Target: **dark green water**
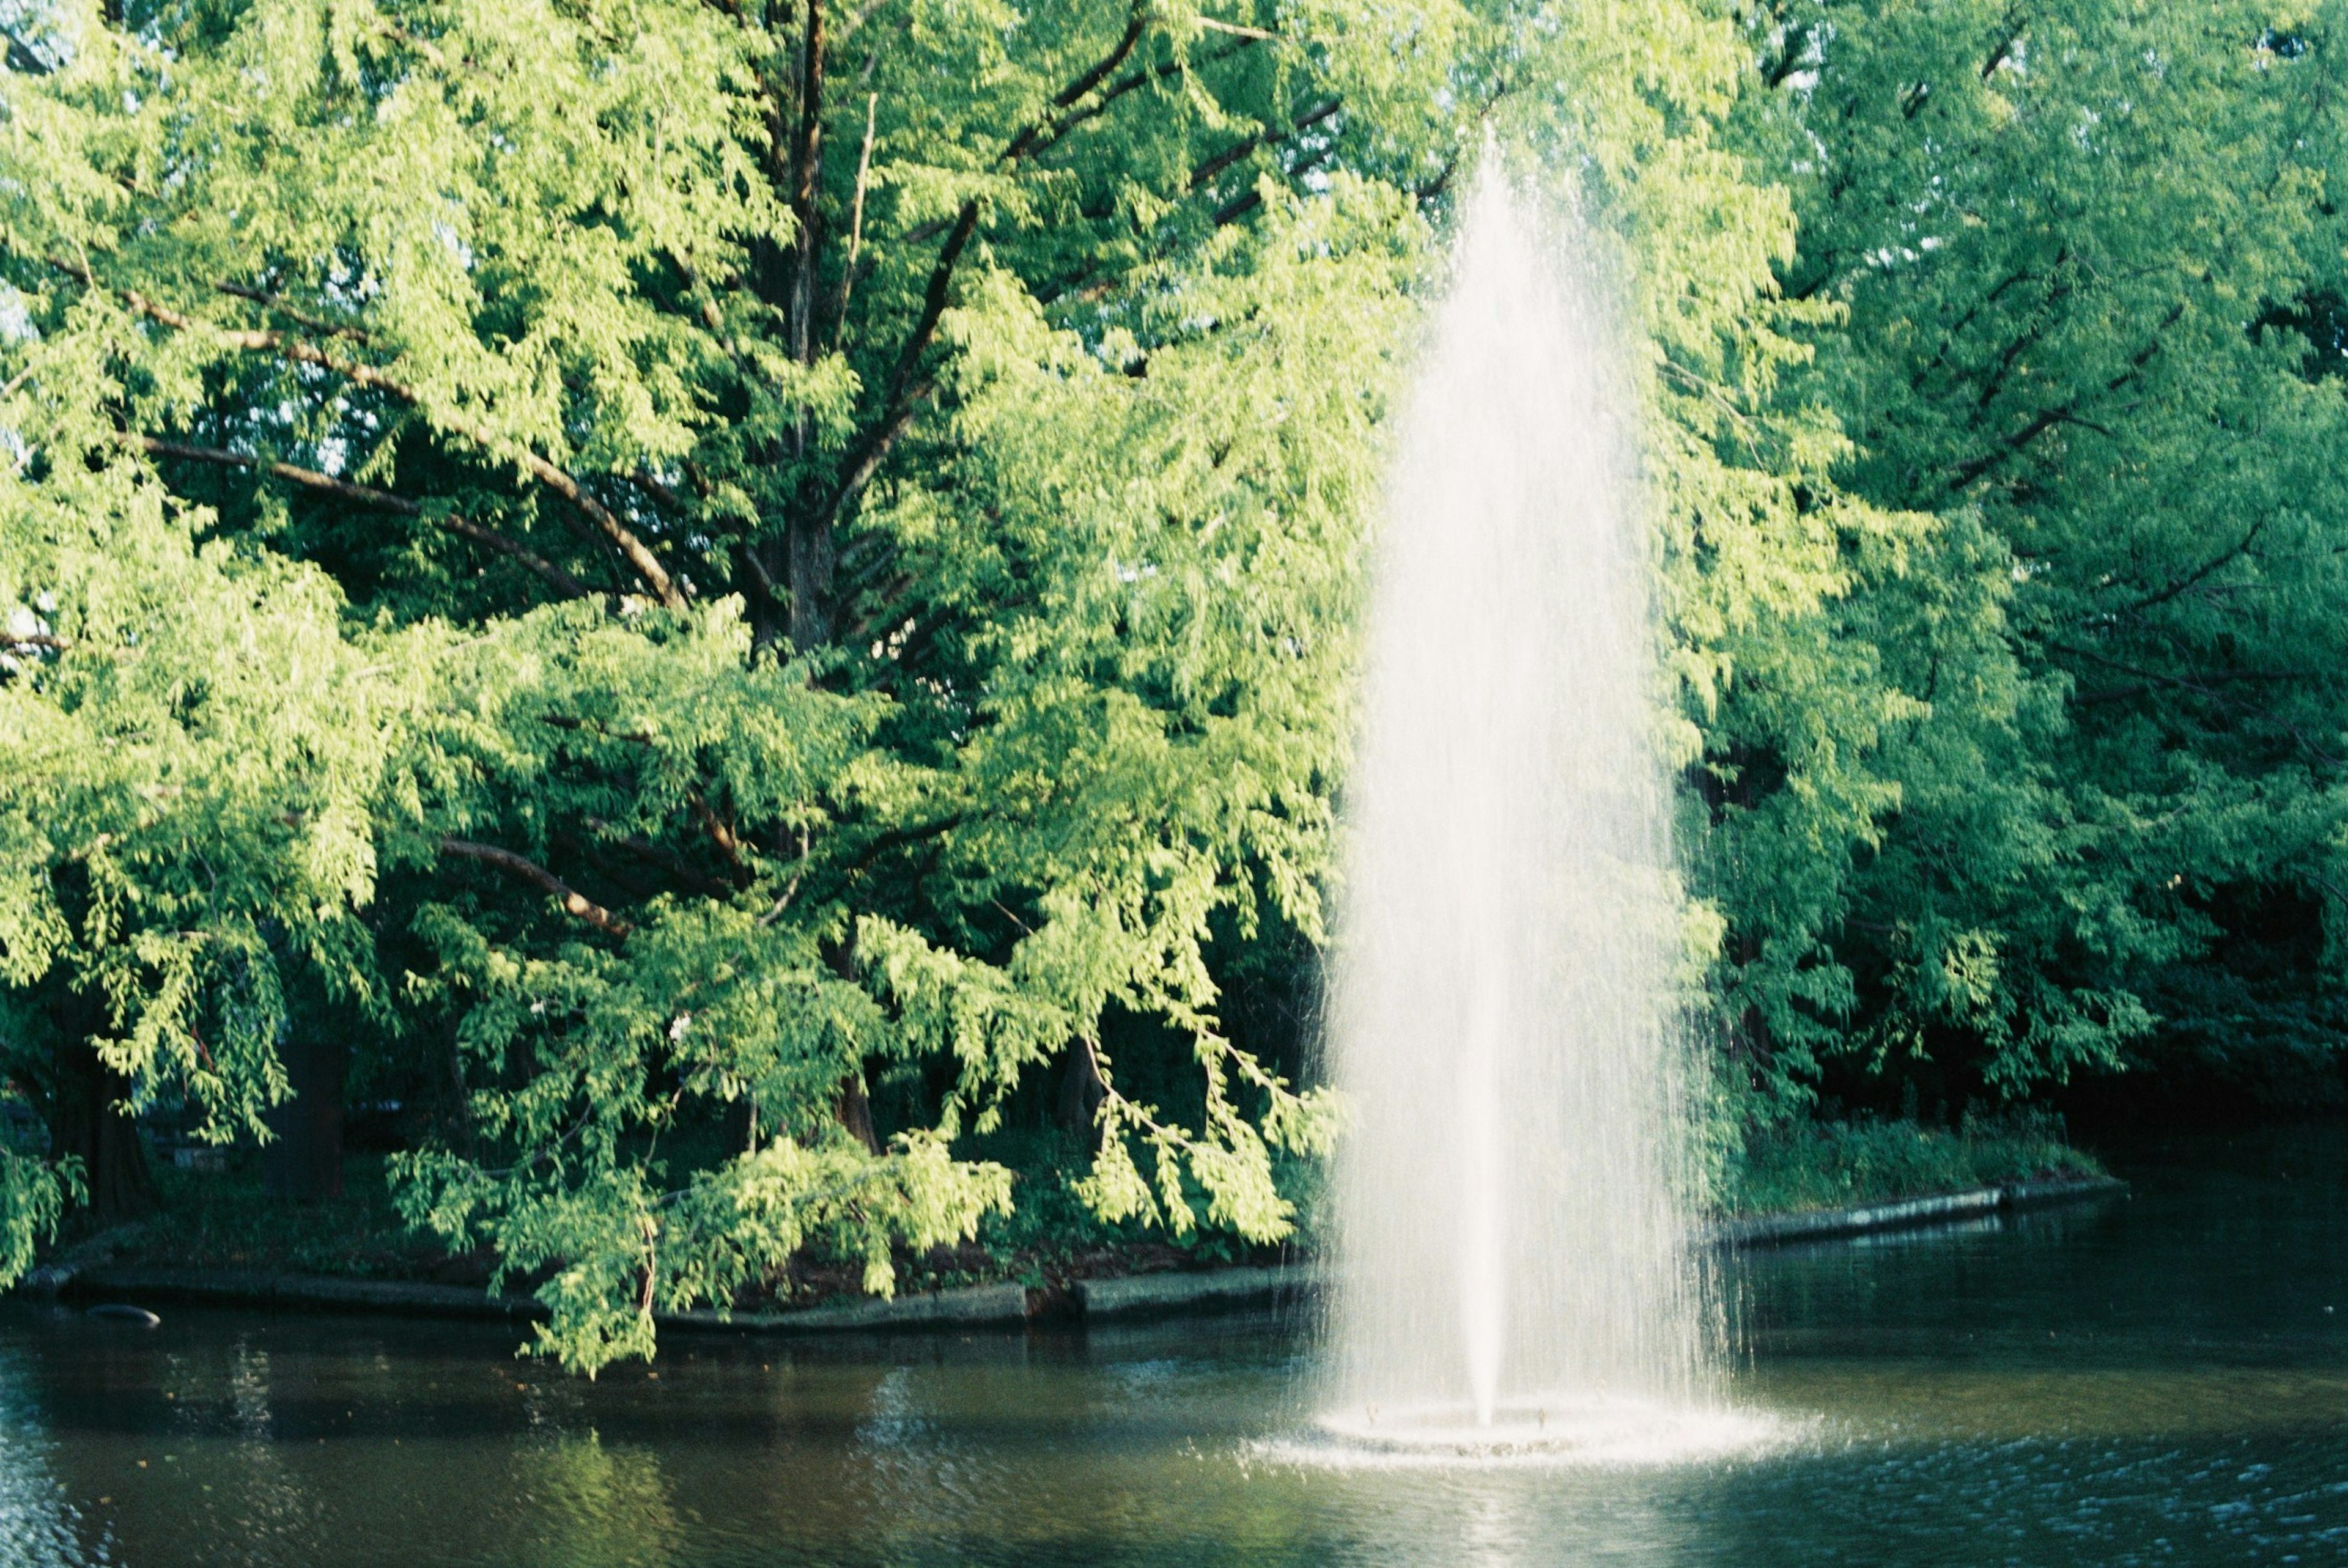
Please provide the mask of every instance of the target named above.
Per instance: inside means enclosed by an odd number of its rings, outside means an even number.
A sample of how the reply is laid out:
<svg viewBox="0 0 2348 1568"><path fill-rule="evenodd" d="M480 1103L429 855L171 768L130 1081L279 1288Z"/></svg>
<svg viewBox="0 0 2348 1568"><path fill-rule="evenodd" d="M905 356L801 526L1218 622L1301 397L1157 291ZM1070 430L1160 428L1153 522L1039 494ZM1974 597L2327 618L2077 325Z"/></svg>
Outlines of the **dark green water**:
<svg viewBox="0 0 2348 1568"><path fill-rule="evenodd" d="M1734 1397L1783 1416L1792 1435L1776 1450L1729 1461L1635 1470L1345 1470L1280 1460L1264 1445L1297 1425L1292 1389L1307 1350L1294 1326L1262 1318L1079 1334L876 1340L850 1346L673 1338L655 1370L617 1369L592 1386L513 1358L508 1331L386 1320L170 1311L154 1331L19 1307L0 1312L0 1564L1286 1564L2348 1563L2348 1134L2324 1130L2173 1143L2119 1162L2134 1196L1980 1227L1747 1256L1735 1266L1746 1353Z"/></svg>

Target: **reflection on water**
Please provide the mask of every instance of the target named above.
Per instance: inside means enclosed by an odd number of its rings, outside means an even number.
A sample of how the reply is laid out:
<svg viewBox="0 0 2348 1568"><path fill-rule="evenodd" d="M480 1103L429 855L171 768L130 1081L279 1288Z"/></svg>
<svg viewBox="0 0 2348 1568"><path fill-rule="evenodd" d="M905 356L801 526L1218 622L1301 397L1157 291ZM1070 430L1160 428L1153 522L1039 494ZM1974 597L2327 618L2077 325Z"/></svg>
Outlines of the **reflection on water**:
<svg viewBox="0 0 2348 1568"><path fill-rule="evenodd" d="M518 1446L506 1468L500 1513L510 1531L492 1554L499 1562L654 1565L678 1561L684 1534L658 1456L644 1448L611 1448L592 1430L581 1434L555 1436Z"/></svg>
<svg viewBox="0 0 2348 1568"><path fill-rule="evenodd" d="M0 1346L0 1568L55 1568L106 1560L104 1533L88 1531L49 1465L55 1445L26 1410L26 1395L36 1380L27 1357L12 1346Z"/></svg>
<svg viewBox="0 0 2348 1568"><path fill-rule="evenodd" d="M170 1311L151 1332L19 1305L0 1311L0 1567L447 1563L546 1568L613 1565L1265 1564L1311 1568L1637 1564L2341 1563L2348 1555L2348 1139L2335 1129L2151 1150L2131 1165L2133 1198L1982 1227L1747 1255L1732 1271L1743 1356L1734 1397L1797 1432L1791 1444L1690 1466L1349 1471L1282 1457L1306 1419L1293 1394L1308 1349L1292 1325L1264 1317L1072 1333L793 1344L676 1337L654 1368L614 1368L592 1385L514 1358L509 1331L477 1326Z"/></svg>

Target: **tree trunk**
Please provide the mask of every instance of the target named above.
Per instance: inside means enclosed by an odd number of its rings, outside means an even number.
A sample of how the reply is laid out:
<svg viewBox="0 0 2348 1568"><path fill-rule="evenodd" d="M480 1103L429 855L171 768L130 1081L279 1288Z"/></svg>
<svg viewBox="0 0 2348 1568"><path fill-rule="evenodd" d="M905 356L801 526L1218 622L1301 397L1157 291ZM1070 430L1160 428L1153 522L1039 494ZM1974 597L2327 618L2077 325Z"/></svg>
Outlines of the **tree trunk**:
<svg viewBox="0 0 2348 1568"><path fill-rule="evenodd" d="M833 596L836 564L835 547L828 519L822 516L794 516L788 533L788 576L790 600L788 627L794 651L805 652L829 645L834 636Z"/></svg>
<svg viewBox="0 0 2348 1568"><path fill-rule="evenodd" d="M860 1069L842 1079L836 1107L836 1116L841 1126L864 1145L869 1152L877 1155L882 1152L872 1121L869 1098L862 1074Z"/></svg>
<svg viewBox="0 0 2348 1568"><path fill-rule="evenodd" d="M51 1154L79 1158L88 1185L88 1210L95 1225L103 1228L144 1216L157 1206L157 1194L143 1141L136 1123L122 1109L132 1088L130 1081L104 1064L92 1040L103 1027L103 1009L88 999L70 995L57 1015L65 1038L51 1109Z"/></svg>
<svg viewBox="0 0 2348 1568"><path fill-rule="evenodd" d="M263 1150L263 1189L272 1196L301 1204L340 1195L343 1190L344 1091L347 1056L344 1044L295 1030L280 1046L294 1092L293 1097L268 1112L267 1122L276 1139Z"/></svg>
<svg viewBox="0 0 2348 1568"><path fill-rule="evenodd" d="M757 1149L760 1131L757 1102L753 1096L746 1092L726 1105L722 1135L726 1148L736 1153L752 1153Z"/></svg>
<svg viewBox="0 0 2348 1568"><path fill-rule="evenodd" d="M1097 1115L1108 1092L1090 1041L1080 1038L1070 1050L1060 1084L1058 1097L1058 1121L1066 1131L1097 1145Z"/></svg>

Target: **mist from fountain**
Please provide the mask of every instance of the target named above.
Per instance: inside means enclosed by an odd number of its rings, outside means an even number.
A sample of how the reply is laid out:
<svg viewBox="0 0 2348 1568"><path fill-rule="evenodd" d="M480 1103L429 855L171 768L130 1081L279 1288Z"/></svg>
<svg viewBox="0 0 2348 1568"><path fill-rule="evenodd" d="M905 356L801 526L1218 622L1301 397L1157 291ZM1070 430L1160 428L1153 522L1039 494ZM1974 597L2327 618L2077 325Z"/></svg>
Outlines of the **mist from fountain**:
<svg viewBox="0 0 2348 1568"><path fill-rule="evenodd" d="M1330 1067L1353 1114L1334 1178L1336 1266L1323 1424L1351 1444L1379 1450L1526 1451L1673 1449L1678 1431L1713 1430L1712 1315L1689 1243L1686 1132L1671 989L1677 908L1668 829L1669 786L1654 743L1652 575L1608 312L1564 224L1546 224L1490 166L1464 211L1453 277L1405 417L1377 551L1362 735L1345 801L1347 864L1330 1020Z"/></svg>

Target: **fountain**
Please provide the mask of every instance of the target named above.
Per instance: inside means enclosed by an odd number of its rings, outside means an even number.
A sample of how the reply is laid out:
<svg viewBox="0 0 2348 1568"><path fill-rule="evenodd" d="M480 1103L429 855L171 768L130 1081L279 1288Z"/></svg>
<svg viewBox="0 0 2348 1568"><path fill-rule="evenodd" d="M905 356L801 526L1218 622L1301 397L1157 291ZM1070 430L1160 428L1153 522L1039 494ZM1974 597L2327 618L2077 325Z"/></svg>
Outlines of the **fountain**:
<svg viewBox="0 0 2348 1568"><path fill-rule="evenodd" d="M1701 1447L1720 1430L1707 1377L1711 1315L1688 1243L1684 1132L1670 991L1674 922L1666 779L1653 743L1650 571L1619 384L1594 289L1489 159L1463 221L1453 280L1405 420L1377 556L1362 740L1346 804L1349 858L1330 1030L1331 1067L1354 1117L1336 1172L1335 1281L1323 1426L1355 1451L1645 1454Z"/></svg>

